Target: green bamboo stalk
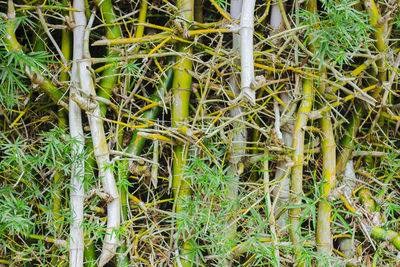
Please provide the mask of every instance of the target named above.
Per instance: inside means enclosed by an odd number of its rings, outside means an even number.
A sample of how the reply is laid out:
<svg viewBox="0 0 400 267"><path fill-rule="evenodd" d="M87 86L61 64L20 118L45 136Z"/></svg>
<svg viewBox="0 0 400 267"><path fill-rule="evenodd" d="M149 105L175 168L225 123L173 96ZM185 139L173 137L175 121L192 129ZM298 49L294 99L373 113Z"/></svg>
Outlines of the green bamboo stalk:
<svg viewBox="0 0 400 267"><path fill-rule="evenodd" d="M63 218L61 214L62 214L61 206L62 186L61 186L64 181L64 178L60 172L56 172L54 176L54 186L55 190L53 198L53 215L56 221L58 222ZM71 56L71 35L70 31L64 30L66 31L62 31L61 44L61 48L63 55L66 60L70 60ZM58 125L59 129L66 130L67 128L67 114L64 108L60 107L58 110ZM63 69L60 74L60 82L63 83L69 80L68 72ZM51 262L54 266L57 263L58 257L53 257ZM40 38L36 43L44 43ZM67 0L63 0L63 4L67 5ZM61 228L57 223L57 228L58 232ZM41 45L37 46L34 48L41 48ZM65 10L63 13L67 13Z"/></svg>
<svg viewBox="0 0 400 267"><path fill-rule="evenodd" d="M174 73L174 77L172 87L172 127L180 127L184 126L189 114L189 105L192 82L192 77L188 71L192 71L192 62L188 57L180 56L177 60L177 66ZM184 212L183 208L183 204L187 201L191 194L190 180L187 179L184 175L184 170L186 165L188 148L187 144L175 145L173 148L174 155L173 162L173 171L172 188L175 200L175 212L179 214ZM180 16L184 17L187 21L193 21L194 11L194 0L178 0L177 5ZM191 266L190 258L192 257L193 250L189 240L184 240L186 241L180 251L180 258L182 266ZM179 43L176 50L180 53L187 54L192 54L192 49L187 44ZM178 223L177 228L181 227Z"/></svg>
<svg viewBox="0 0 400 267"><path fill-rule="evenodd" d="M95 264L96 260L96 252L94 244L91 239L91 236L86 233L85 232L85 236L84 243L85 241L84 254L84 265L85 267L89 267L96 266ZM92 152L90 154L85 162L85 176L86 180L90 180L88 178L95 175L95 171L96 161L94 156ZM93 151L93 144L92 139L93 138L89 137L85 145L86 145L86 150L89 151ZM87 185L87 188L85 188L85 192L91 190L91 185Z"/></svg>
<svg viewBox="0 0 400 267"><path fill-rule="evenodd" d="M371 237L382 241L387 241L389 242L396 247L396 249L400 251L400 237L399 233L396 232L391 230L385 230L379 227L376 226L369 229Z"/></svg>
<svg viewBox="0 0 400 267"><path fill-rule="evenodd" d="M303 176L304 144L305 131L304 128L307 124L308 120L308 115L311 111L312 105L313 105L314 93L313 80L309 78L305 78L303 81L303 99L299 107L295 126L293 136L293 146L294 150L292 158L294 165L292 169L291 182L291 197L290 201L291 205L301 205L301 196L303 193L302 181ZM289 221L290 225L289 230L291 240L298 253L302 246L300 242L301 236L301 224L300 226L301 210L300 206L289 209Z"/></svg>
<svg viewBox="0 0 400 267"><path fill-rule="evenodd" d="M28 66L24 66L25 74L29 77L32 82L40 87L53 101L53 102L62 106L68 111L68 105L62 100L63 96L63 91L61 90L47 79L41 75L38 71L33 68ZM16 15L15 10L12 4L9 7L7 15L7 21L8 27L5 27L5 31L7 35L4 39L7 45L7 50L15 50L21 53L24 53L20 44L17 39L15 34L17 25L16 20Z"/></svg>
<svg viewBox="0 0 400 267"><path fill-rule="evenodd" d="M98 6L101 14L104 19L104 23L108 26L105 27L107 39L121 38L122 34L121 30L118 24L111 23L117 18L114 12L113 7L113 2L110 0L95 0L96 5ZM109 100L112 94L112 90L116 83L120 70L116 66L116 62L112 67L105 69L101 76L104 77L100 80L99 85L98 96ZM119 53L109 48L107 50L107 57L117 57ZM102 116L105 116L107 109L107 105L102 102L99 103Z"/></svg>
<svg viewBox="0 0 400 267"><path fill-rule="evenodd" d="M297 117L292 140L292 147L294 148L294 152L292 158L294 166L293 165L290 188L291 190L290 205L301 205L301 196L303 193L303 189L302 185L303 181L304 149L304 143L305 133L304 128L307 124L308 120L308 115L311 112L314 98L314 81L309 77L305 77L303 81L303 99L298 110ZM289 232L292 243L295 247L298 258L302 247L300 242L301 238L301 226L300 222L301 214L301 207L295 207L289 210L289 224L290 222ZM290 28L290 24L288 23L282 1L278 1L283 19L287 28ZM310 10L316 10L316 1L309 1L307 8ZM304 265L304 262L300 262L299 265Z"/></svg>
<svg viewBox="0 0 400 267"><path fill-rule="evenodd" d="M336 170L337 174L340 175L344 172L347 163L355 146L355 142L354 141L358 131L361 121L363 109L359 106L358 106L353 114L349 123L346 128L344 136L341 142L342 149L339 153L339 156L337 161Z"/></svg>
<svg viewBox="0 0 400 267"><path fill-rule="evenodd" d="M333 247L331 229L331 219L330 221L332 207L328 200L329 196L335 185L336 177L336 150L335 139L331 119L331 113L328 111L322 113L322 118L320 119L322 139L322 143L321 147L323 159L323 166L321 184L321 192L320 190L321 197L318 205L316 238L317 248L318 252L324 255L330 255L332 251ZM316 0L311 0L307 2L307 10L314 13L318 12ZM320 85L318 88L319 93L323 96L325 93L326 82L320 81ZM326 68L323 65L318 75L321 77L327 77ZM318 48L318 44L310 45L310 52L315 53Z"/></svg>
<svg viewBox="0 0 400 267"><path fill-rule="evenodd" d="M160 102L165 96L167 91L171 88L173 79L174 72L172 68L171 68L162 76L160 84L158 85L158 89L153 94L151 100L153 102ZM138 135L139 130L134 130L131 140L126 152L138 156L140 156L142 150L145 143L147 139L143 136ZM156 106L144 112L143 116L141 118L151 121L155 121L158 115L160 110L160 106Z"/></svg>
<svg viewBox="0 0 400 267"><path fill-rule="evenodd" d="M358 194L360 201L366 209L370 211L371 212L376 212L377 210L377 206L372 194L370 190L366 188L363 188L359 190Z"/></svg>
<svg viewBox="0 0 400 267"><path fill-rule="evenodd" d="M173 75L173 70L171 67L162 78L157 90L153 94L151 100L154 102L160 102L165 96L168 89L171 88ZM132 136L131 140L126 152L133 155L140 156L141 152L147 139L143 136L138 135L139 130L134 130ZM126 188L121 188L121 195L122 217L123 221L126 221L128 219L127 212L128 203L127 198L128 193ZM127 179L129 175L129 160L123 160L118 170L118 174L119 180L123 179ZM142 118L151 121L155 121L161 108L157 106L144 112ZM118 266L128 266L129 262L127 257L118 257L119 262ZM122 255L126 250L125 244L124 243L119 251Z"/></svg>
<svg viewBox="0 0 400 267"><path fill-rule="evenodd" d="M391 242L390 243L393 245L400 251L400 236L397 232L390 230L386 230L378 226L366 226L366 228L371 237L378 240ZM377 205L371 192L368 188L362 188L358 193L359 198L362 205L369 211L373 213L379 212L378 211L378 205Z"/></svg>
<svg viewBox="0 0 400 267"><path fill-rule="evenodd" d="M384 23L380 19L382 18L374 0L364 0L364 7L368 12L370 20L370 25L374 27L375 31L374 30L374 35L376 42L376 47L378 51L382 53L386 51L386 45L384 39ZM385 67L385 60L386 59L382 58L377 61L378 69L378 77L377 77L379 81L383 82L387 80L387 73ZM382 88L379 85L375 91L374 90L373 97L376 98L380 93Z"/></svg>
<svg viewBox="0 0 400 267"><path fill-rule="evenodd" d="M332 242L331 227L330 228L331 222L330 218L331 216L331 205L328 200L329 196L335 185L336 175L336 146L330 114L326 113L321 120L321 128L323 136L322 146L323 164L323 168L321 200L320 200L318 208L316 241L317 243L317 251L326 255L330 255L332 251L333 246Z"/></svg>

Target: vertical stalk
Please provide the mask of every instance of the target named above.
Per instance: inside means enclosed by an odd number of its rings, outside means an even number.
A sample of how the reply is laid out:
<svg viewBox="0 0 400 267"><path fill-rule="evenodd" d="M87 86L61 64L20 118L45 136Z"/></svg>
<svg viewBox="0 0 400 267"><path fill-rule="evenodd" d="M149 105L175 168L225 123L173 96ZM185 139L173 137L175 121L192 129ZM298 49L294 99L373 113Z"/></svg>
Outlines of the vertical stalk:
<svg viewBox="0 0 400 267"><path fill-rule="evenodd" d="M241 169L239 165L241 162L243 156L246 152L246 150L242 148L246 146L245 142L247 138L246 129L243 123L234 122L233 127L234 131L232 140L231 149L230 170L229 168L230 174L236 177L233 183L229 186L228 193L228 198L234 201L236 200L238 191L238 186L237 184L239 180L240 170ZM242 4L242 0L231 0L231 16L235 24L239 21L241 12ZM238 78L233 74L230 78L229 84L230 82L231 89L234 94L239 94L240 92L238 82ZM233 33L233 49L233 54L238 54L240 47L240 37L237 33ZM243 112L240 106L230 109L230 117L235 117Z"/></svg>
<svg viewBox="0 0 400 267"><path fill-rule="evenodd" d="M117 18L114 12L113 6L113 2L110 0L100 1L102 0L95 0L95 4L97 5L99 9L105 24L106 35L108 39L120 38L122 37L122 33L120 28L118 24L114 24L113 21ZM111 66L105 69L102 74L103 78L100 80L99 85L98 95L106 99L110 99L112 92L112 90L116 83L120 70L115 63L112 63ZM126 212L126 192L125 188L121 188L120 197L121 202L122 206L122 223L127 219ZM125 248L125 241L118 252L121 252L118 257L118 262L119 266L128 266L128 260L127 256L124 256ZM124 174L128 171L123 164L118 169L118 177L127 176ZM105 117L107 110L107 105L104 103L99 103L100 109L100 113ZM118 56L118 52L113 50L108 46L107 53L107 57L114 57Z"/></svg>
<svg viewBox="0 0 400 267"><path fill-rule="evenodd" d="M240 22L240 32L241 72L241 88L244 98L250 102L251 104L255 104L255 97L254 82L255 84L254 75L254 68L253 45L254 19L255 0L247 0L243 1Z"/></svg>
<svg viewBox="0 0 400 267"><path fill-rule="evenodd" d="M37 71L32 67L24 64L23 69L25 72L26 76L30 79L32 83L40 87L53 101L53 102L62 106L68 111L69 107L66 103L62 101L63 96L63 92L52 83L48 79L44 77ZM7 50L16 50L23 54L22 46L18 41L15 34L17 29L16 15L13 3L12 1L8 2L7 22L7 26L5 29L6 38L4 38L4 41L7 45Z"/></svg>
<svg viewBox="0 0 400 267"><path fill-rule="evenodd" d="M381 16L374 0L364 0L364 5L369 14L370 21L370 25L375 28L374 36L376 41L376 47L378 51L382 53L386 51L386 45L384 39L384 24L381 20ZM377 77L379 81L383 82L387 80L387 75L385 67L385 60L386 59L382 58L377 61L378 69L378 77ZM376 90L374 91L373 96L375 98L378 96L382 88L381 86L378 86Z"/></svg>
<svg viewBox="0 0 400 267"><path fill-rule="evenodd" d="M323 141L322 141L323 169L321 192L321 198L318 207L316 240L317 244L317 252L327 255L330 255L333 248L331 232L331 219L330 221L331 213L331 205L328 198L335 185L336 175L336 148L332 125L331 118L329 113L325 113L320 120Z"/></svg>
<svg viewBox="0 0 400 267"><path fill-rule="evenodd" d="M96 4L99 8L103 18L104 18L104 22L107 26L105 27L107 39L112 39L121 38L122 36L121 30L118 24L112 22L117 18L114 13L113 6L113 2L110 0L95 0ZM120 69L116 67L117 63L112 65L113 66L106 68L102 74L103 77L99 83L99 87L98 96L102 97L106 99L110 99L112 92L112 90L116 83ZM102 116L105 116L107 109L107 105L102 102L99 103ZM118 56L118 52L108 48L107 51L107 57L114 57Z"/></svg>
<svg viewBox="0 0 400 267"><path fill-rule="evenodd" d="M273 194L276 199L277 197L274 214L279 214L288 204L290 197L290 175L285 175L287 169L289 164L288 160L282 159L277 162L275 176L275 181L280 181L281 186L277 187L273 190ZM275 105L274 107L276 116L275 121L275 133L283 132L281 138L278 137L286 146L291 147L292 145L292 135L294 128L293 122L289 121L284 129L281 129L280 120L280 112L278 104L275 99ZM272 34L279 33L283 28L283 20L279 5L277 3L273 3L271 8L271 12L270 25L272 29ZM280 231L287 227L288 212L286 210L279 218L277 221L277 226ZM290 99L288 93L281 93L280 96L281 100L287 105L287 110L290 110ZM281 40L277 39L273 41L275 45L279 45L280 41Z"/></svg>
<svg viewBox="0 0 400 267"><path fill-rule="evenodd" d="M53 214L56 221L60 221L62 218L61 204L62 188L61 184L64 180L64 178L60 172L56 172L54 175L54 186L55 190L53 198ZM69 30L64 30L66 31L62 31L61 42L61 50L65 59L69 61L71 57L71 34ZM59 129L66 130L67 128L67 114L64 108L60 107L58 109L58 125ZM64 68L60 74L60 82L64 83L69 81L68 73ZM57 262L58 257L53 257L51 262L54 266ZM40 49L43 45L35 45L35 49ZM42 39L38 39L37 44L43 43ZM58 232L61 228L60 225L57 225ZM67 0L63 0L63 4L67 4ZM62 14L66 15L65 12Z"/></svg>
<svg viewBox="0 0 400 267"><path fill-rule="evenodd" d="M73 152L76 159L72 166L70 200L71 206L72 222L70 228L70 243L69 247L70 257L70 267L76 266L78 267L83 266L84 248L83 222L84 188L83 182L84 174L84 160L81 156L84 148L84 141L82 124L81 111L79 106L70 97L69 104L69 121L71 137L78 141L73 145ZM72 85L70 92L70 96L73 94L79 94L78 88L79 86L79 78L78 61L82 59L84 34L86 23L85 7L83 0L74 0L73 4L73 8L77 10L73 13L75 24L73 31L73 37L74 45L73 54L72 77L71 76Z"/></svg>
<svg viewBox="0 0 400 267"><path fill-rule="evenodd" d="M239 122L233 122L233 135L231 145L231 157L229 163L229 169L228 174L235 177L228 186L227 197L233 203L235 203L235 210L238 208L237 201L239 177L242 171L242 158L245 154L246 150L242 148L246 146L247 130L244 124ZM231 0L231 6L230 13L234 23L238 23L240 17L242 5L242 0ZM239 95L240 89L238 82L239 77L234 73L229 79L229 83L233 93ZM238 54L240 49L240 35L234 32L232 37L233 41L233 54ZM232 222L234 218L234 217L226 222L231 227L227 232L227 239L231 239L235 236L237 224ZM230 117L236 117L242 113L242 108L238 106L230 109ZM226 262L225 265L231 265L231 262ZM241 116L239 120L243 122L243 116Z"/></svg>
<svg viewBox="0 0 400 267"><path fill-rule="evenodd" d="M100 257L98 266L104 266L115 254L118 244L116 231L119 227L120 219L120 199L111 165L108 146L105 134L102 120L100 118L102 115L100 107L96 102L95 105L87 111L90 127L93 144L94 153L99 171L99 176L102 180L104 190L109 196L107 207L107 229L105 238L104 238L102 251ZM89 96L96 96L94 81L93 81L90 70L91 66L89 48L89 27L91 27L91 22L90 22L86 31L84 41L83 59L79 63L80 85L85 94L85 102L90 104ZM92 105L88 104L89 108Z"/></svg>
<svg viewBox="0 0 400 267"><path fill-rule="evenodd" d="M303 98L297 113L297 117L292 139L294 151L292 159L294 165L292 169L291 184L290 183L291 195L290 203L293 205L301 205L301 196L303 193L303 189L302 185L303 181L304 149L304 141L305 133L304 128L307 124L308 120L308 115L311 111L314 97L314 90L313 79L304 76L303 85ZM292 243L295 247L297 255L299 254L301 247L300 241L301 237L301 226L300 222L301 212L301 207L296 207L289 210L289 221L290 225L289 232ZM282 14L284 11L282 1L278 1ZM314 6L308 6L308 9L314 9ZM315 5L315 1L314 1L308 5ZM304 261L299 264L303 265ZM288 23L285 24L288 28Z"/></svg>
<svg viewBox="0 0 400 267"><path fill-rule="evenodd" d="M290 203L293 205L301 205L301 195L303 194L302 179L303 177L304 143L305 132L304 128L307 124L308 120L308 115L311 111L313 103L314 95L313 80L309 78L305 78L303 81L303 99L300 105L293 134L293 146L294 150L292 159L294 165L292 169L291 184L290 186L291 190L291 194ZM289 231L291 240L298 253L301 248L300 240L301 234L301 224L300 226L301 210L300 206L289 209L289 220L290 226Z"/></svg>
<svg viewBox="0 0 400 267"><path fill-rule="evenodd" d="M188 71L192 71L192 62L188 57L180 56L177 60L177 66L175 70L172 88L172 127L182 127L187 119L189 112L189 104L192 82L192 77ZM183 204L187 201L191 194L190 182L184 175L184 169L186 165L188 147L184 144L180 145L175 145L173 148L174 155L173 164L173 176L172 185L175 201L176 213L183 213ZM177 0L177 5L180 15L189 21L193 21L194 11L194 0ZM182 266L191 266L190 259L189 259L192 253L192 248L188 239L180 252L183 256L181 261ZM180 53L184 53L192 54L192 49L186 44L180 42L177 46L177 51Z"/></svg>

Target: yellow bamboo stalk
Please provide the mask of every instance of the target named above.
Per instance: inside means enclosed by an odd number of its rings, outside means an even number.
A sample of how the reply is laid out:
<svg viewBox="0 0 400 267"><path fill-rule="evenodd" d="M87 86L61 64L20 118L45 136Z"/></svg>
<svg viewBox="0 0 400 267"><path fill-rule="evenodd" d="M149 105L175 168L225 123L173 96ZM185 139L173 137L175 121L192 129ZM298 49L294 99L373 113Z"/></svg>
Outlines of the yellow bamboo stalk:
<svg viewBox="0 0 400 267"><path fill-rule="evenodd" d="M291 177L291 194L290 203L293 205L301 205L301 196L303 193L302 183L303 177L304 151L304 141L305 133L304 128L307 124L308 120L308 116L311 110L313 104L314 94L313 80L307 78L303 80L303 99L299 108L296 122L293 135L293 145L294 151L292 159L294 164ZM297 252L301 249L300 239L301 233L300 225L301 211L301 207L294 207L289 210L289 219L290 227L289 229L291 240L296 248Z"/></svg>
<svg viewBox="0 0 400 267"><path fill-rule="evenodd" d="M172 114L172 126L178 128L184 126L189 114L189 105L192 83L192 77L188 71L192 71L192 62L189 58L181 56L177 58L177 65L174 74L172 89L172 104L171 108ZM184 171L186 164L188 147L186 143L181 145L175 145L173 148L174 155L173 164L173 171L172 188L175 200L175 213L183 213L183 204L187 201L191 194L190 182L184 175ZM182 266L191 266L191 260L193 253L193 249L190 244L190 240L185 240L186 233L183 233L184 244L179 251L180 255L178 260ZM180 15L189 21L193 21L194 11L194 0L178 0L177 5ZM179 43L177 46L177 51L190 54L193 53L191 47L184 43ZM183 227L179 224L176 224L178 228Z"/></svg>

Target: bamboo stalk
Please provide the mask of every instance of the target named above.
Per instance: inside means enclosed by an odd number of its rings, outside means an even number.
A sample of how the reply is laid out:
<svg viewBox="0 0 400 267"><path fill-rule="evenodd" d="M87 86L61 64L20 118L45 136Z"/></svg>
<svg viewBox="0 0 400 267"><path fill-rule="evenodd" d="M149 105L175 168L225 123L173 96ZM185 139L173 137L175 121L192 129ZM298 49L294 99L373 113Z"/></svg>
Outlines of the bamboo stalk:
<svg viewBox="0 0 400 267"><path fill-rule="evenodd" d="M256 100L255 97L255 86L254 67L253 44L254 18L255 0L246 0L248 1L243 1L240 22L240 46L241 68L241 88L244 98L254 105Z"/></svg>
<svg viewBox="0 0 400 267"><path fill-rule="evenodd" d="M288 205L290 197L290 175L285 175L287 168L290 163L285 159L277 161L275 176L275 181L280 181L281 186L274 188L273 193L276 203L274 213L276 215L278 214ZM292 147L292 135L294 128L294 124L290 121L285 128L281 129L281 125L280 110L276 99L274 103L275 119L275 131L279 140L289 147ZM283 30L283 19L278 3L273 3L271 9L271 14L270 23L272 30L272 34L277 34ZM285 211L278 219L276 223L279 231L283 231L287 227L288 213L289 212ZM281 93L280 98L285 109L290 110L293 106L288 106L291 102L288 93ZM278 39L274 44L279 45Z"/></svg>
<svg viewBox="0 0 400 267"><path fill-rule="evenodd" d="M376 42L376 47L379 52L385 52L386 46L384 39L384 24L381 20L382 18L376 5L374 0L364 0L363 2L365 8L368 12L370 19L370 25L375 28L374 35ZM382 58L377 61L378 69L378 80L382 82L387 81L387 73L385 67L385 59ZM379 94L381 90L381 87L377 87L377 88L373 94L373 97L376 98Z"/></svg>
<svg viewBox="0 0 400 267"><path fill-rule="evenodd" d="M54 175L54 186L55 190L53 198L53 211L54 217L56 221L60 221L63 219L62 215L61 204L62 188L61 186L64 181L64 178L60 172L56 172ZM62 31L61 42L61 50L64 57L68 62L71 57L71 31ZM68 114L67 114L65 109L59 106L58 111L58 125L59 129L66 130L68 125L67 118ZM67 82L69 79L68 73L65 69L60 72L60 82L63 83ZM53 265L57 263L58 257L53 257L51 262ZM57 230L60 231L61 229L61 225L58 225ZM67 4L67 0L63 0L63 4Z"/></svg>
<svg viewBox="0 0 400 267"><path fill-rule="evenodd" d="M342 149L340 153L337 161L336 172L337 174L341 175L344 170L347 163L355 146L355 142L354 142L359 128L362 116L362 108L359 106L356 110L346 128L345 134L341 142Z"/></svg>
<svg viewBox="0 0 400 267"><path fill-rule="evenodd" d="M54 103L58 104L68 110L69 106L63 101L63 92L60 90L52 83L40 73L35 69L26 65L23 70L32 82L38 86L52 99ZM7 35L4 39L8 46L7 49L14 50L18 51L19 53L23 53L22 47L18 41L15 34L17 25L16 19L16 15L14 7L11 0L9 2L9 6L7 16L7 22L8 26L4 28Z"/></svg>
<svg viewBox="0 0 400 267"><path fill-rule="evenodd" d="M107 226L106 235L104 238L102 251L99 260L98 266L104 266L107 262L111 260L114 255L119 244L117 238L116 231L119 227L120 219L120 197L117 188L112 169L110 168L111 164L108 145L106 139L102 120L100 118L102 113L101 112L100 105L96 104L94 109L87 111L93 144L94 153L99 171L99 176L102 180L104 190L109 196L107 207ZM85 37L83 41L84 46L82 60L80 61L78 66L79 70L80 85L85 95L84 97L85 101L90 102L89 97L92 96L96 96L95 85L90 71L91 65L91 61L85 59L90 59L89 46L89 34L91 25L90 21L88 27L85 33Z"/></svg>
<svg viewBox="0 0 400 267"><path fill-rule="evenodd" d="M83 182L84 172L84 159L80 156L83 154L84 146L84 138L82 124L81 111L79 106L70 97L69 104L69 121L71 137L78 141L73 145L73 152L76 159L72 166L71 181L70 203L71 207L72 221L70 228L70 242L69 246L70 262L71 267L78 267L83 266L84 251L83 218L83 213L84 199L85 195ZM83 51L83 42L86 23L85 8L83 0L74 0L73 7L77 10L73 14L75 22L75 26L73 30L73 39L74 43L73 54L72 75L71 77L72 85L70 91L70 96L73 94L79 94L78 88L79 86L79 72L78 61L82 59Z"/></svg>
<svg viewBox="0 0 400 267"><path fill-rule="evenodd" d="M189 58L181 56L177 58L177 66L174 73L172 88L172 104L171 108L172 114L172 127L180 127L184 126L189 114L189 105L192 83L192 77L188 71L192 71L192 62ZM175 145L173 148L174 155L173 162L173 169L172 188L175 200L175 213L183 213L183 204L187 201L191 194L190 182L184 175L184 171L186 164L188 147L185 143L181 145ZM186 21L193 21L194 11L194 0L177 0L177 6L180 16L184 17ZM191 266L192 251L192 247L190 244L190 240L185 240L185 235L183 238L185 242L179 252L180 254L179 261L182 266ZM192 54L192 49L186 44L180 42L177 46L177 51L189 54ZM178 223L177 228L182 227Z"/></svg>
<svg viewBox="0 0 400 267"><path fill-rule="evenodd" d="M391 243L396 249L400 251L400 234L394 231L390 230L386 230L380 227L374 226L376 227L367 227L367 228L370 232L371 237L383 241L387 241Z"/></svg>
<svg viewBox="0 0 400 267"><path fill-rule="evenodd" d="M103 1L99 0L95 0L95 4L99 7L102 18L105 25L106 35L107 39L121 38L122 34L121 30L118 24L113 23L117 18L114 12L113 3L111 0L107 0ZM99 83L98 96L108 100L111 98L112 92L117 80L120 70L117 66L117 63L112 63L110 67L106 68L105 69L102 74L102 78ZM122 246L118 250L119 253L117 258L119 266L128 266L129 262L127 255L124 253L126 249L125 246L125 242L122 242ZM122 218L127 218L126 213L126 197L124 188L122 188L120 194L120 199L122 207ZM99 102L100 114L105 117L107 110L107 105L103 102ZM118 56L118 52L113 50L109 46L107 49L107 57L114 57ZM127 171L122 165L118 170L118 176L124 175Z"/></svg>
<svg viewBox="0 0 400 267"><path fill-rule="evenodd" d="M330 192L334 189L336 177L336 148L331 119L329 113L326 113L321 120L321 128L323 136L322 147L321 147L323 158L323 168L321 192L321 198L318 207L316 240L317 246L317 251L326 255L330 255L333 249L331 229L331 209L332 209L329 198Z"/></svg>
<svg viewBox="0 0 400 267"><path fill-rule="evenodd" d="M234 131L230 147L231 156L229 162L230 167L229 168L228 174L236 178L228 185L227 194L227 198L231 200L233 203L237 203L237 198L239 187L239 178L243 170L243 164L242 159L247 150L242 148L246 147L247 130L244 124L236 121L233 124ZM233 23L237 24L240 18L242 4L242 0L231 0L231 5L230 14L233 20ZM234 73L229 79L230 88L233 94L239 95L240 90L238 78ZM234 217L226 222L230 226L227 232L227 238L230 243L235 236L237 224L233 223ZM240 49L240 37L237 33L233 33L232 40L233 38L233 54L238 54ZM242 110L241 106L236 106L229 111L232 118L239 116L239 121L243 121ZM226 259L230 261L225 262L225 265L230 266L232 265L231 259ZM238 147L241 149L233 149L233 147ZM236 204L235 209L239 206Z"/></svg>
<svg viewBox="0 0 400 267"><path fill-rule="evenodd" d="M308 115L311 111L314 95L313 80L307 78L303 80L303 99L299 107L295 126L293 134L293 145L294 151L292 159L294 165L292 169L291 184L290 186L291 190L291 194L290 203L293 205L301 205L301 196L303 192L302 184L304 159L304 142L305 132L304 128L307 124L308 120ZM290 226L289 230L292 243L296 248L297 253L301 249L301 245L300 241L301 237L301 224L300 226L301 210L300 206L289 209L289 220Z"/></svg>
<svg viewBox="0 0 400 267"><path fill-rule="evenodd" d="M99 8L103 18L104 18L104 22L107 26L105 27L107 39L121 38L122 34L121 30L119 26L112 23L117 17L115 16L113 8L113 2L110 0L95 0L96 4ZM112 67L105 69L102 74L103 78L99 81L99 87L98 96L109 100L112 94L112 90L116 83L120 70L116 66L116 64L112 64ZM111 50L113 49L107 48L107 57L114 57L118 56L118 52ZM99 103L102 116L105 116L107 109L107 105L101 102Z"/></svg>
<svg viewBox="0 0 400 267"><path fill-rule="evenodd" d="M397 232L390 230L386 230L380 227L380 225L374 226L365 226L368 233L372 238L383 241L387 241L391 243L396 249L400 251L400 236ZM381 214L379 214L378 207L371 192L368 188L362 188L358 193L359 198L362 205L370 212L378 216L381 221Z"/></svg>

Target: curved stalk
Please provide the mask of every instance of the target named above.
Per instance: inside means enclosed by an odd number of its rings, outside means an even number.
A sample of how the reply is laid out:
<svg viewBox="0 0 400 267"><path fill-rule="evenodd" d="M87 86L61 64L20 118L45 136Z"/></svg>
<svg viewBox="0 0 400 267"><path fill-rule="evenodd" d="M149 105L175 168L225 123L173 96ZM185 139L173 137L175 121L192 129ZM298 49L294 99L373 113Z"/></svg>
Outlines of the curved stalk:
<svg viewBox="0 0 400 267"><path fill-rule="evenodd" d="M171 88L173 75L173 70L171 67L162 78L157 90L153 94L151 100L154 102L160 102L165 96L168 90ZM138 135L139 131L134 129L130 143L126 151L126 153L132 154L136 156L140 156L145 143L147 139L144 136ZM128 195L127 188L123 187L121 189L122 220L124 221L128 220L127 211L128 204L127 197ZM155 121L159 113L160 107L156 106L144 112L142 118L149 121ZM127 179L129 175L129 162L125 159L121 164L121 165L118 169L118 173L119 179ZM128 263L125 258L123 260L124 264L120 265L127 265Z"/></svg>
<svg viewBox="0 0 400 267"><path fill-rule="evenodd" d="M254 67L253 44L254 18L255 0L247 0L243 1L240 22L240 45L241 67L241 88L244 98L250 102L251 104L255 104L255 90Z"/></svg>
<svg viewBox="0 0 400 267"><path fill-rule="evenodd" d="M28 76L32 83L38 86L52 99L54 103L59 104L67 110L69 109L69 106L62 100L63 96L63 92L52 83L46 78L38 71L32 67L25 65L23 70L27 76ZM4 39L8 46L7 48L13 50L23 53L22 47L18 41L15 34L17 24L15 20L16 19L16 15L14 7L11 0L9 2L9 6L7 14L7 27L5 27L5 31L7 35Z"/></svg>
<svg viewBox="0 0 400 267"><path fill-rule="evenodd" d="M70 98L69 103L69 121L71 137L77 140L73 148L73 152L76 158L72 166L70 199L71 205L72 222L70 228L70 243L69 247L70 257L70 267L76 266L78 267L83 266L84 250L83 220L84 192L83 177L84 179L84 159L79 155L82 155L84 148L84 140L82 124L81 111L80 107ZM78 88L79 86L79 78L78 61L82 59L83 51L83 45L84 33L86 25L85 7L83 0L74 0L73 7L77 10L73 13L75 22L75 26L73 30L73 39L74 43L73 54L72 77L71 76L72 85L70 92L70 96L74 94L79 94Z"/></svg>

